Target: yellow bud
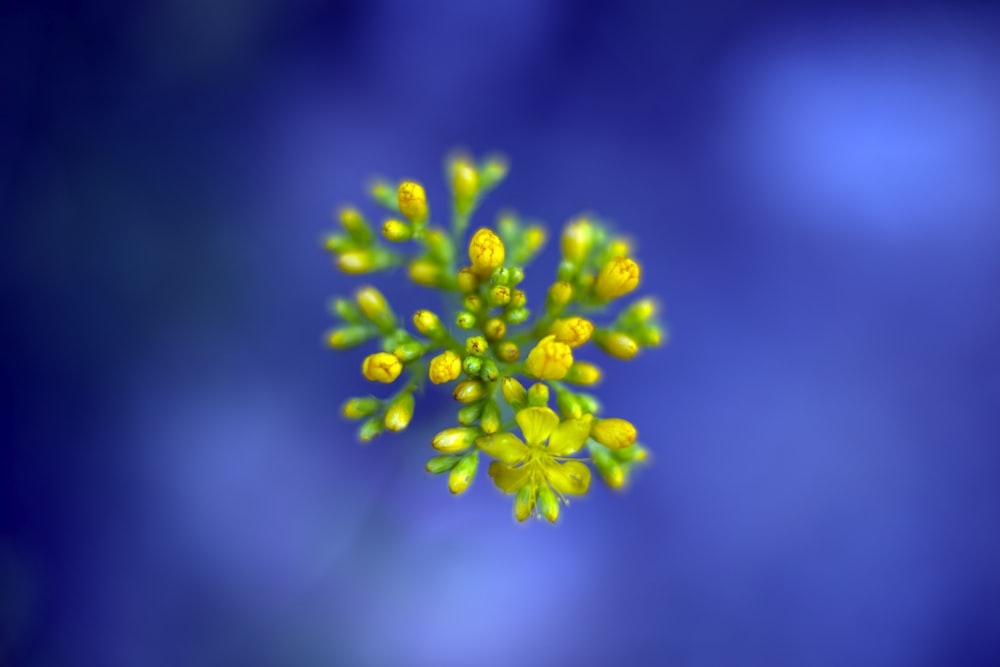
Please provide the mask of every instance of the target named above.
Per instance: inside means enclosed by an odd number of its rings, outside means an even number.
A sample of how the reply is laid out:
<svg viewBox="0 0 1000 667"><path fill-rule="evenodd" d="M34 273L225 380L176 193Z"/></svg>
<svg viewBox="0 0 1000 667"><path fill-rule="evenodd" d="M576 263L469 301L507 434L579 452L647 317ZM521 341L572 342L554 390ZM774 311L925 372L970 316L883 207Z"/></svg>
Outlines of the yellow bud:
<svg viewBox="0 0 1000 667"><path fill-rule="evenodd" d="M524 238L525 248L528 253L536 253L545 243L547 239L547 234L545 228L540 226L532 226L526 230Z"/></svg>
<svg viewBox="0 0 1000 667"><path fill-rule="evenodd" d="M388 240L392 242L402 242L411 238L412 234L412 229L408 224L396 219L390 219L383 224L382 231L383 236Z"/></svg>
<svg viewBox="0 0 1000 667"><path fill-rule="evenodd" d="M596 366L587 362L576 361L570 369L565 379L569 382L582 385L591 385L597 383L601 378L601 370Z"/></svg>
<svg viewBox="0 0 1000 667"><path fill-rule="evenodd" d="M415 283L426 286L433 287L439 285L442 274L442 270L439 265L424 259L417 259L409 265L409 277Z"/></svg>
<svg viewBox="0 0 1000 667"><path fill-rule="evenodd" d="M566 225L563 230L561 241L561 247L563 255L567 260L576 263L583 261L588 254L594 238L594 230L589 221L581 218Z"/></svg>
<svg viewBox="0 0 1000 667"><path fill-rule="evenodd" d="M573 295L573 289L572 284L566 281L556 281L550 288L548 294L549 302L556 307L561 307L566 305L571 299Z"/></svg>
<svg viewBox="0 0 1000 667"><path fill-rule="evenodd" d="M609 261L600 269L593 287L595 294L601 299L607 300L622 296L632 291L639 285L640 271L638 264L629 258L623 257L615 257Z"/></svg>
<svg viewBox="0 0 1000 667"><path fill-rule="evenodd" d="M624 472L622 468L619 464L615 463L606 470L601 471L604 479L608 486L614 489L618 489L624 486L625 480Z"/></svg>
<svg viewBox="0 0 1000 667"><path fill-rule="evenodd" d="M622 238L617 238L610 243L608 247L608 252L611 257L616 258L622 258L627 257L631 250L629 242Z"/></svg>
<svg viewBox="0 0 1000 667"><path fill-rule="evenodd" d="M412 222L419 222L425 220L428 214L428 208L424 189L419 183L406 181L400 184L397 191L398 203L400 212Z"/></svg>
<svg viewBox="0 0 1000 667"><path fill-rule="evenodd" d="M500 360L510 363L517 361L520 357L520 351L517 345L510 341L503 341L496 346L496 353Z"/></svg>
<svg viewBox="0 0 1000 667"><path fill-rule="evenodd" d="M549 335L542 339L530 352L525 362L526 371L529 375L541 379L557 380L564 377L573 363L572 351L567 344L556 340L555 336Z"/></svg>
<svg viewBox="0 0 1000 667"><path fill-rule="evenodd" d="M453 170L452 187L457 197L461 199L471 199L477 193L479 186L479 177L474 167L464 160L459 160L453 166Z"/></svg>
<svg viewBox="0 0 1000 667"><path fill-rule="evenodd" d="M398 432L405 429L411 421L414 409L415 402L412 393L407 392L392 403L386 412L384 422L387 429L391 431Z"/></svg>
<svg viewBox="0 0 1000 667"><path fill-rule="evenodd" d="M422 334L431 338L435 338L443 333L443 328L439 318L435 313L427 310L417 310L413 317L413 322L416 329Z"/></svg>
<svg viewBox="0 0 1000 667"><path fill-rule="evenodd" d="M360 398L352 398L342 407L342 412L345 417L352 419L358 419L366 417L377 411L381 404L379 400L372 397L364 397Z"/></svg>
<svg viewBox="0 0 1000 667"><path fill-rule="evenodd" d="M527 401L529 406L534 407L547 407L550 395L550 392L548 386L542 383L534 383L529 389L527 393Z"/></svg>
<svg viewBox="0 0 1000 667"><path fill-rule="evenodd" d="M558 517L559 513L559 504L551 488L546 484L539 487L537 497L539 509L541 513L550 523L554 523Z"/></svg>
<svg viewBox="0 0 1000 667"><path fill-rule="evenodd" d="M637 433L635 427L628 421L616 418L598 420L592 427L591 436L600 443L612 449L618 449L632 445L636 441Z"/></svg>
<svg viewBox="0 0 1000 667"><path fill-rule="evenodd" d="M589 321L581 317L575 316L570 318L560 319L554 321L549 330L549 333L555 335L557 341L566 343L571 347L578 347L588 342L594 330L594 325Z"/></svg>
<svg viewBox="0 0 1000 667"><path fill-rule="evenodd" d="M374 258L371 252L365 251L349 251L340 255L338 261L338 265L341 271L350 274L358 274L367 272L372 270L374 266Z"/></svg>
<svg viewBox="0 0 1000 667"><path fill-rule="evenodd" d="M463 305L466 311L476 312L480 310L482 306L482 299L476 294L467 294L463 300Z"/></svg>
<svg viewBox="0 0 1000 667"><path fill-rule="evenodd" d="M535 487L529 483L523 486L519 489L515 498L514 509L514 514L516 519L521 522L527 519L532 513L535 503ZM495 465L500 465L499 462L492 462L491 468Z"/></svg>
<svg viewBox="0 0 1000 667"><path fill-rule="evenodd" d="M615 358L627 360L632 358L637 354L639 347L635 340L625 333L619 332L611 332L600 336L595 340L598 344L606 353Z"/></svg>
<svg viewBox="0 0 1000 667"><path fill-rule="evenodd" d="M510 288L504 285L498 285L491 288L489 295L489 299L492 304L499 305L505 305L509 303L511 295L511 291Z"/></svg>
<svg viewBox="0 0 1000 667"><path fill-rule="evenodd" d="M362 371L364 377L371 381L385 383L390 383L397 379L402 370L402 362L392 354L381 352L367 356L363 362Z"/></svg>
<svg viewBox="0 0 1000 667"><path fill-rule="evenodd" d="M464 403L469 403L484 398L487 392L486 386L481 380L466 380L459 383L456 387L453 393L455 400Z"/></svg>
<svg viewBox="0 0 1000 667"><path fill-rule="evenodd" d="M439 451L446 453L451 453L461 451L470 447L479 433L479 429L471 427L453 427L442 431L435 435L432 441L432 447Z"/></svg>
<svg viewBox="0 0 1000 667"><path fill-rule="evenodd" d="M488 344L485 338L481 336L474 336L466 339L466 348L469 353L476 356L480 356L485 353L488 348Z"/></svg>
<svg viewBox="0 0 1000 667"><path fill-rule="evenodd" d="M526 294L523 290L515 289L511 291L510 300L508 306L512 309L523 308L526 304Z"/></svg>
<svg viewBox="0 0 1000 667"><path fill-rule="evenodd" d="M367 318L376 324L381 328L392 328L395 324L395 318L388 306L384 297L380 291L374 287L370 286L364 286L357 291L356 298L358 305Z"/></svg>
<svg viewBox="0 0 1000 667"><path fill-rule="evenodd" d="M462 367L462 361L458 354L449 350L433 358L430 364L428 374L432 383L439 384L449 382L458 378L461 373Z"/></svg>
<svg viewBox="0 0 1000 667"><path fill-rule="evenodd" d="M488 277L493 270L503 265L505 254L504 245L498 236L491 230L487 228L481 228L473 236L469 245L469 256L473 271L480 277Z"/></svg>
<svg viewBox="0 0 1000 667"><path fill-rule="evenodd" d="M478 287L479 279L473 271L471 267L462 267L457 274L457 284L461 292L465 293L469 293L473 291Z"/></svg>
<svg viewBox="0 0 1000 667"><path fill-rule="evenodd" d="M491 340L497 340L502 338L506 332L506 325L502 319L498 318L490 318L483 324L483 330L486 337Z"/></svg>
<svg viewBox="0 0 1000 667"><path fill-rule="evenodd" d="M352 325L333 331L328 338L328 344L335 349L346 349L360 344L364 342L370 337L369 330L365 325Z"/></svg>
<svg viewBox="0 0 1000 667"><path fill-rule="evenodd" d="M512 376L505 376L501 382L501 389L504 399L510 406L516 410L524 406L527 400L527 392L524 386Z"/></svg>
<svg viewBox="0 0 1000 667"><path fill-rule="evenodd" d="M463 457L451 471L449 477L449 490L454 494L459 494L465 491L474 479L478 464L478 452L475 451Z"/></svg>

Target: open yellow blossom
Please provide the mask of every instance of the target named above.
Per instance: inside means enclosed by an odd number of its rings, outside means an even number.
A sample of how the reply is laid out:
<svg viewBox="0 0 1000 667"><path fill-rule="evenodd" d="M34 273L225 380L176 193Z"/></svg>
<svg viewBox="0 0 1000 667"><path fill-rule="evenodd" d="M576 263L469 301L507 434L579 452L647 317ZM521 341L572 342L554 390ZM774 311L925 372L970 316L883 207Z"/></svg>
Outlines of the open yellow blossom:
<svg viewBox="0 0 1000 667"><path fill-rule="evenodd" d="M528 374L538 379L557 380L564 377L573 363L572 351L566 343L557 341L554 335L545 336L531 351L525 362L525 367Z"/></svg>
<svg viewBox="0 0 1000 667"><path fill-rule="evenodd" d="M491 230L487 228L481 228L473 235L469 245L469 255L472 269L478 276L485 277L490 275L493 270L502 266L505 258L505 250L501 239Z"/></svg>
<svg viewBox="0 0 1000 667"><path fill-rule="evenodd" d="M416 222L422 221L428 216L428 207L424 188L416 182L406 181L399 185L397 193L399 210L406 217L411 221Z"/></svg>
<svg viewBox="0 0 1000 667"><path fill-rule="evenodd" d="M590 321L578 316L562 319L557 319L549 329L549 333L554 335L558 341L563 342L573 348L578 347L586 343L590 338L594 330L594 326Z"/></svg>
<svg viewBox="0 0 1000 667"><path fill-rule="evenodd" d="M442 384L457 379L461 373L462 367L461 357L457 354L449 349L433 358L430 365L428 373L430 381L435 384Z"/></svg>
<svg viewBox="0 0 1000 667"><path fill-rule="evenodd" d="M630 446L635 442L637 435L636 428L629 422L623 419L616 418L600 419L593 427L591 434L593 438L602 444L612 449L618 449Z"/></svg>
<svg viewBox="0 0 1000 667"><path fill-rule="evenodd" d="M498 488L505 492L518 494L515 511L518 520L524 520L530 513L531 506L542 488L553 490L562 499L564 495L580 495L587 492L591 476L590 470L582 461L567 458L583 446L589 435L592 417L588 415L560 422L555 412L546 407L528 407L517 412L515 418L525 439L523 441L508 431L477 439L476 444L478 448L496 459L489 467L489 474ZM554 521L558 513L547 506L544 513L550 521ZM527 486L529 491L521 491Z"/></svg>
<svg viewBox="0 0 1000 667"><path fill-rule="evenodd" d="M390 383L397 379L402 370L402 364L398 358L391 354L383 352L379 352L366 357L362 365L362 373L370 381L385 383Z"/></svg>
<svg viewBox="0 0 1000 667"><path fill-rule="evenodd" d="M615 257L606 263L599 271L593 288L596 295L601 299L608 300L622 296L632 291L638 286L640 277L640 268L636 262L626 257Z"/></svg>

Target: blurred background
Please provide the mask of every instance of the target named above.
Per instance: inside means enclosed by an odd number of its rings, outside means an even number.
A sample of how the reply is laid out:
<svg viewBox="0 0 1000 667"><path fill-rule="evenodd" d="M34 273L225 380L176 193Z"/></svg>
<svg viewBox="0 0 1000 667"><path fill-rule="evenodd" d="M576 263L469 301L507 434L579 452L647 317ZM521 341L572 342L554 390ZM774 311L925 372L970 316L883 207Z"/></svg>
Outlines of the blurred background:
<svg viewBox="0 0 1000 667"><path fill-rule="evenodd" d="M1000 9L991 3L762 2L326 2L307 0L43 3L6 2L0 14L0 665L341 665L354 666L583 665L997 665L1000 657ZM623 495L596 489L566 511L558 526L514 524L510 503L483 477L460 499L423 471L429 436L455 413L443 390L420 403L412 431L361 447L337 411L346 397L364 392L359 354L324 349L328 298L358 284L336 272L318 243L337 205L364 201L363 186L371 175L423 180L437 214L447 210L441 158L454 146L506 152L513 164L508 182L486 201L479 223L507 205L556 228L579 211L598 211L638 240L646 291L662 296L672 344L630 363L611 364L601 393L609 413L634 420L656 459ZM379 277L401 311L437 305L432 294ZM528 275L536 291L554 274L557 254L551 246Z"/></svg>

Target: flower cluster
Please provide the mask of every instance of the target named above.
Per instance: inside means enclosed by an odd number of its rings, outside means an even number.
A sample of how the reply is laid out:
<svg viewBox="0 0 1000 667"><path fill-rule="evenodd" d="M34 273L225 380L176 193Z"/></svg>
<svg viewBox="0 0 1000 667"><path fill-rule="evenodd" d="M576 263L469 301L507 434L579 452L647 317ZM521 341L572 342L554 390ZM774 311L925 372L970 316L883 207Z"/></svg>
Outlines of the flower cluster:
<svg viewBox="0 0 1000 667"><path fill-rule="evenodd" d="M454 295L455 313L445 321L429 309L418 309L412 315L413 333L401 322L378 288L362 286L353 299L335 299L334 310L341 323L328 335L328 345L341 350L377 339L382 349L364 358L360 369L367 380L399 387L387 398L368 396L350 399L343 407L345 417L360 420L359 438L366 443L385 431L403 431L411 423L417 395L427 383L451 386L453 399L460 405L456 425L436 433L430 444L438 453L425 464L428 472L447 475L450 492L462 494L476 477L482 455L490 458L487 473L499 489L514 496L514 515L520 522L533 515L555 522L567 497L588 492L592 467L612 489L625 485L633 468L648 458L647 450L637 442L637 429L626 419L601 416L601 404L593 394L580 390L598 384L604 372L596 365L574 357L589 342L611 357L630 360L644 348L662 344L665 332L656 319L657 303L649 298L634 299L614 317L608 315L611 306L638 288L641 272L628 241L611 233L607 225L591 217L579 217L566 224L560 238L562 261L538 313L533 318L526 293L521 288L525 268L548 241L545 227L502 213L494 229L482 226L465 241L469 222L485 194L497 186L508 172L504 160L492 157L478 163L462 153L448 158L445 170L453 192L450 229L433 224L423 186L406 180L394 188L382 180L371 186L371 197L389 212L378 233L355 207L340 211L342 229L328 236L325 244L341 270L351 274L372 273L403 266L414 283Z"/></svg>

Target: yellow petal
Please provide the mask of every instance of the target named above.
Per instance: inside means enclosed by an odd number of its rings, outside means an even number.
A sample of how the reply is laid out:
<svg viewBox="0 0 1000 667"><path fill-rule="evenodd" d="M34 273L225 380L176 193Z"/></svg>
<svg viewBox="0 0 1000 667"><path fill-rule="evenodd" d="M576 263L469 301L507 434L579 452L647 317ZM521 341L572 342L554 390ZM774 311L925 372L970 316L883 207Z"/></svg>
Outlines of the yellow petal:
<svg viewBox="0 0 1000 667"><path fill-rule="evenodd" d="M575 460L562 463L548 461L541 465L548 480L556 490L563 494L570 495L578 495L586 493L589 487L591 475L590 469L580 461Z"/></svg>
<svg viewBox="0 0 1000 667"><path fill-rule="evenodd" d="M476 441L477 447L494 458L509 463L513 463L525 457L528 453L528 449L522 441L511 433L497 433L488 437L481 438Z"/></svg>
<svg viewBox="0 0 1000 667"><path fill-rule="evenodd" d="M515 468L503 463L499 461L492 461L488 469L488 473L498 488L506 493L515 493L524 485L528 477L528 466L523 466Z"/></svg>
<svg viewBox="0 0 1000 667"><path fill-rule="evenodd" d="M592 415L587 414L579 418L562 421L553 432L549 439L548 450L552 455L563 456L569 455L579 450L588 439L591 429Z"/></svg>
<svg viewBox="0 0 1000 667"><path fill-rule="evenodd" d="M555 412L545 407L529 407L518 412L515 416L517 422L520 427L526 442L530 445L540 445L548 438L559 423L559 419Z"/></svg>

